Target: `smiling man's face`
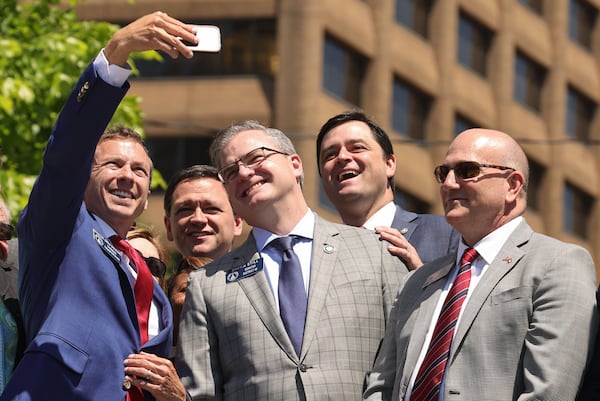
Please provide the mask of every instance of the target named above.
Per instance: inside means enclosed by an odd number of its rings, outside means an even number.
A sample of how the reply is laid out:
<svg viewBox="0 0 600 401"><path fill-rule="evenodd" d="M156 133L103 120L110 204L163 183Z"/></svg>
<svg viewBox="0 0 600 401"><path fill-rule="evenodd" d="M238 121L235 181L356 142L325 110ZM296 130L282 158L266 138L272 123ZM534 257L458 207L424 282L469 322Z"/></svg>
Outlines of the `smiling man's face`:
<svg viewBox="0 0 600 401"><path fill-rule="evenodd" d="M328 197L337 208L344 203L351 202L366 198L376 199L384 196L388 187L388 179L394 175L395 169L395 159L393 155L386 157L383 150L375 138L368 125L360 121L349 121L334 128L325 135L322 142L320 152L320 166L322 185Z"/></svg>
<svg viewBox="0 0 600 401"><path fill-rule="evenodd" d="M85 194L85 200L87 208L106 222L121 235L127 232L134 221L146 209L150 188L151 161L142 145L132 140L122 139L108 139L100 142L96 149L90 177Z"/></svg>

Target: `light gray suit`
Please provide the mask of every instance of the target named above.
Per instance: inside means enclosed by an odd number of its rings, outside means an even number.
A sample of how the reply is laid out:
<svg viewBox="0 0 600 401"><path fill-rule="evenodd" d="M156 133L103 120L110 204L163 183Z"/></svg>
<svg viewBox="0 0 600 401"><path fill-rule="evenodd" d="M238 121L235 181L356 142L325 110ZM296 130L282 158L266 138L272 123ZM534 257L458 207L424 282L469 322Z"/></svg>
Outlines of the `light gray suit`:
<svg viewBox="0 0 600 401"><path fill-rule="evenodd" d="M444 396L444 401L525 400L575 400L597 324L595 272L591 256L583 248L534 233L524 220L508 239L481 279L468 301L456 331L447 367ZM455 254L425 265L406 277L400 288L381 350L369 379L365 400L403 400L441 291L456 260Z"/></svg>
<svg viewBox="0 0 600 401"><path fill-rule="evenodd" d="M327 222L317 217L315 225L306 321L301 356L297 356L283 325L264 271L227 283L226 276L229 270L260 258L252 235L237 249L190 275L180 330L179 346L175 363L186 389L194 400L270 400L287 401L360 400L363 391L365 375L371 368L378 349L400 280L408 271L401 261L388 252L384 243L371 231Z"/></svg>

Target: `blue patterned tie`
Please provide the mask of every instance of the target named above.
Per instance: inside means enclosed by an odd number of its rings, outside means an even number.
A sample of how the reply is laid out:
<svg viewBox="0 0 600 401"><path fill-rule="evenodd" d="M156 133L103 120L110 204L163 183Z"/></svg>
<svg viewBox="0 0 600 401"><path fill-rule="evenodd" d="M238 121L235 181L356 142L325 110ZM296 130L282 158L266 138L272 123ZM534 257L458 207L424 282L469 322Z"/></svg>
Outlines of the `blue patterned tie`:
<svg viewBox="0 0 600 401"><path fill-rule="evenodd" d="M292 248L294 237L289 236L275 239L268 245L274 247L283 253L279 278L278 288L278 292L280 311L280 315L296 352L298 356L300 355L302 344L307 305L307 300L300 263L297 255Z"/></svg>

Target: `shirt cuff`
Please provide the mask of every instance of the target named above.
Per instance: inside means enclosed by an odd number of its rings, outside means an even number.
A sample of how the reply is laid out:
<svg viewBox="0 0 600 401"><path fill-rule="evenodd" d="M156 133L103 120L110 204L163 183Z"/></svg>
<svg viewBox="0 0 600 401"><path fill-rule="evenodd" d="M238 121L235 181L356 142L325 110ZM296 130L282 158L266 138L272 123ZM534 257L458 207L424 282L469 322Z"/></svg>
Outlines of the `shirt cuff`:
<svg viewBox="0 0 600 401"><path fill-rule="evenodd" d="M125 68L111 63L110 65L104 54L104 49L102 49L94 60L93 65L94 65L94 69L100 78L107 83L116 87L122 87L129 77L132 71L130 68Z"/></svg>

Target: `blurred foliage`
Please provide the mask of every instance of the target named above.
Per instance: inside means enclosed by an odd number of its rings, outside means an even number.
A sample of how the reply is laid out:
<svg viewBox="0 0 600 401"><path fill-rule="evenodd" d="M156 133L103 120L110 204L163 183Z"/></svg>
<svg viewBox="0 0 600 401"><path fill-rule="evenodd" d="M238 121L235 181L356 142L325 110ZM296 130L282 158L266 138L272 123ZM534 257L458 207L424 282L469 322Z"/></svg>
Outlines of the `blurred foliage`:
<svg viewBox="0 0 600 401"><path fill-rule="evenodd" d="M26 204L30 190L41 167L44 150L58 114L81 73L119 27L105 22L79 21L74 11L76 0L69 1L69 6L60 5L60 0L31 0L25 3L18 0L0 0L0 101L0 193L7 203L15 219ZM140 100L137 96L126 96L110 124L125 124L143 134ZM136 53L132 58L161 58L157 52ZM167 186L158 172L153 178L154 186ZM135 63L131 60L135 75Z"/></svg>

